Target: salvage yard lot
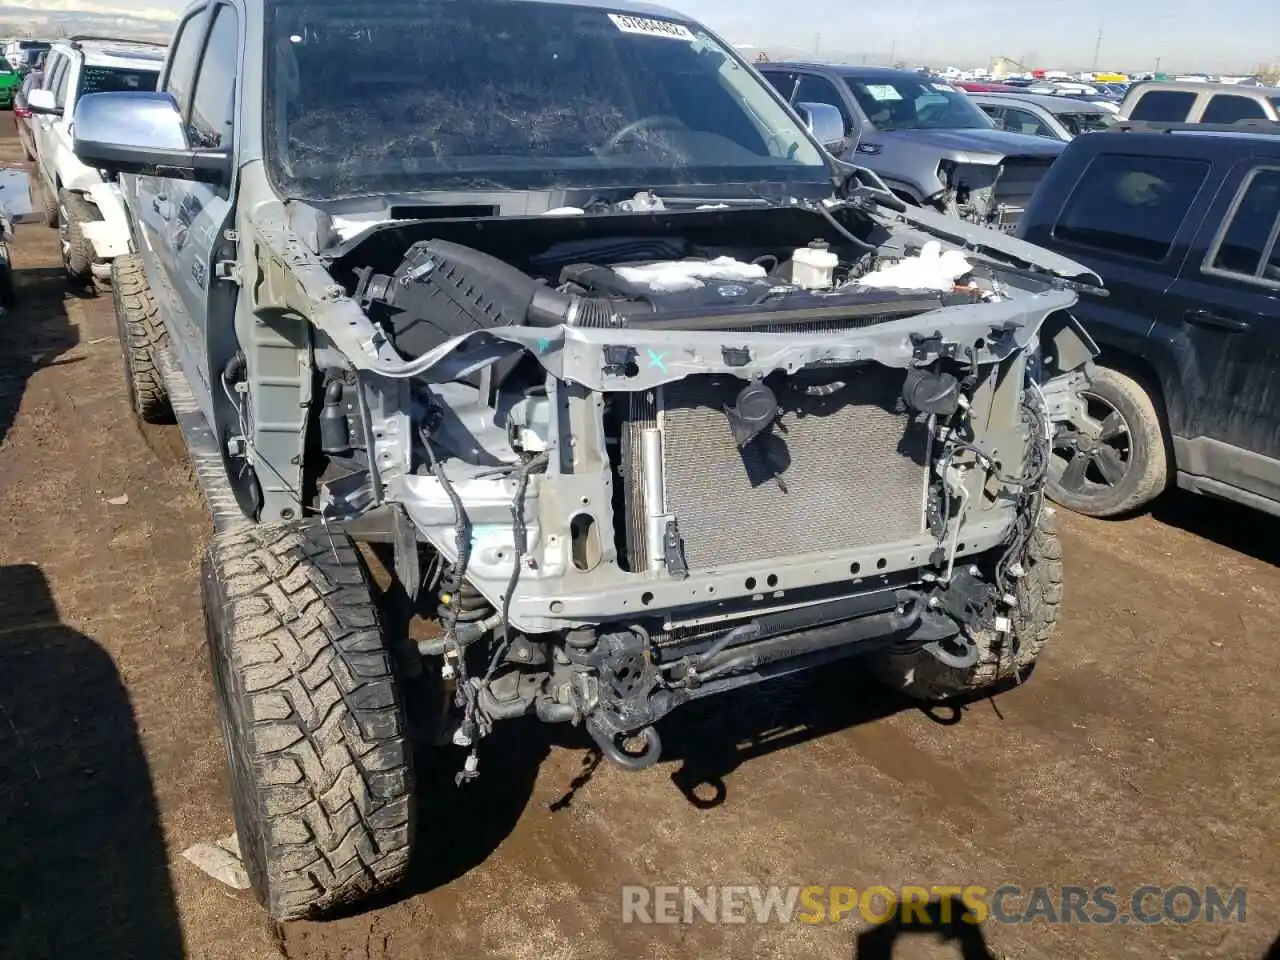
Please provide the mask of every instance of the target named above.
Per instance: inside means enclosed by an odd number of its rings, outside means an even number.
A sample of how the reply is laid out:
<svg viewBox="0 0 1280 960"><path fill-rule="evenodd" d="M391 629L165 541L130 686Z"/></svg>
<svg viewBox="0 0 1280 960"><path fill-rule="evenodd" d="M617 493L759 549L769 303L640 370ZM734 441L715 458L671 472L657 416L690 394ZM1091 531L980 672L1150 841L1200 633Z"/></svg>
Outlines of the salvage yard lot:
<svg viewBox="0 0 1280 960"><path fill-rule="evenodd" d="M1113 885L1124 895L1142 884L1247 887L1247 922L1175 926L982 926L991 954L1008 958L1261 957L1280 931L1280 757L1280 678L1275 667L1280 600L1280 523L1227 505L1174 496L1151 515L1111 524L1060 514L1067 564L1066 618L1032 680L994 701L926 714L861 682L856 666L690 709L665 731L670 757L641 775L598 764L582 740L532 724L505 724L482 752L480 781L454 792L455 755L420 756L420 779L437 793L419 811L419 863L407 888L355 916L270 929L249 896L221 887L180 858L182 849L233 829L199 607L198 557L209 528L175 428L139 430L129 417L109 296L83 301L65 293L53 230L23 224L14 250L21 306L0 322L0 817L7 854L0 886L0 957L366 958L469 957L852 957L859 948L852 914L838 925L623 925L623 885L1001 885ZM959 947L917 938L897 946L896 957L959 956ZM11 137L0 143L0 160L16 161L21 150Z"/></svg>

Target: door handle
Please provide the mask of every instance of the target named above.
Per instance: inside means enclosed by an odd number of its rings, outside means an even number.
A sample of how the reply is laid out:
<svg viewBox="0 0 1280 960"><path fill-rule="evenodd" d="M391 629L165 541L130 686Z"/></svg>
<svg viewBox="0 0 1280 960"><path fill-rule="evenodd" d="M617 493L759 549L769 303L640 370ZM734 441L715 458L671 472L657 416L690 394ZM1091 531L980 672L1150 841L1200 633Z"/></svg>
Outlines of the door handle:
<svg viewBox="0 0 1280 960"><path fill-rule="evenodd" d="M1184 315L1185 321L1191 325L1228 332L1242 332L1250 329L1247 321L1212 310L1197 309L1187 311Z"/></svg>

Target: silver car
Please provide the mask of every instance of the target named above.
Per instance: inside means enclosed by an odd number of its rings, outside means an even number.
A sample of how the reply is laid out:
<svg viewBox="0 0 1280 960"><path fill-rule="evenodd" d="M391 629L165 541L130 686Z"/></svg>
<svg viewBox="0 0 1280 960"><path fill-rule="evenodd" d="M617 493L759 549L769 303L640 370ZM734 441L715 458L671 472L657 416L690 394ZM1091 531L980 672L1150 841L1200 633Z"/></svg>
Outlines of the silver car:
<svg viewBox="0 0 1280 960"><path fill-rule="evenodd" d="M1005 130L1068 142L1080 134L1108 129L1107 118L1113 114L1106 107L1084 100L1061 96L1033 94L973 93L969 97Z"/></svg>

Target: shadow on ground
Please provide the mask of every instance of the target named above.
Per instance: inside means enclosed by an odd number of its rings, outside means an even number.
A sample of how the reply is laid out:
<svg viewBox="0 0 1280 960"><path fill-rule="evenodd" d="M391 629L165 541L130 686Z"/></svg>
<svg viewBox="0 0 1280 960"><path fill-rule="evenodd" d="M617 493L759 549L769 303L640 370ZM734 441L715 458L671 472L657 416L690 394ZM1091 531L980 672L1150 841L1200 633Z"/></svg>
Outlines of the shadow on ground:
<svg viewBox="0 0 1280 960"><path fill-rule="evenodd" d="M4 443L16 417L29 380L42 368L62 362L77 362L60 358L78 344L79 334L67 316L64 298L68 295L66 275L61 268L23 268L19 262L14 273L18 305L0 321L0 444ZM23 229L37 229L23 225Z"/></svg>
<svg viewBox="0 0 1280 960"><path fill-rule="evenodd" d="M1151 515L1160 522L1183 530L1269 564L1280 566L1280 519L1232 502L1175 490L1156 502L1151 509Z"/></svg>
<svg viewBox="0 0 1280 960"><path fill-rule="evenodd" d="M952 897L946 900L935 900L923 905L921 911L926 918L923 922L916 916L909 920L903 919L901 911L888 921L874 926L859 934L855 942L853 960L891 960L896 956L907 956L906 949L895 954L895 946L900 940L926 939L954 945L961 960L998 960L987 946L975 914L971 913L959 897Z"/></svg>
<svg viewBox="0 0 1280 960"><path fill-rule="evenodd" d="M949 725L960 721L963 707L956 705L921 706L871 681L860 661L853 659L692 703L674 713L663 726L664 762L680 764L670 778L689 802L702 810L718 806L727 799L727 777L739 766L776 751L792 749L808 741L886 718L905 710L922 709L938 724Z"/></svg>
<svg viewBox="0 0 1280 960"><path fill-rule="evenodd" d="M162 832L148 768L125 687L109 655L91 638L61 623L46 579L38 566L0 566L0 835L6 848L4 869L0 876L0 957L28 960L79 957L182 957L183 947Z"/></svg>

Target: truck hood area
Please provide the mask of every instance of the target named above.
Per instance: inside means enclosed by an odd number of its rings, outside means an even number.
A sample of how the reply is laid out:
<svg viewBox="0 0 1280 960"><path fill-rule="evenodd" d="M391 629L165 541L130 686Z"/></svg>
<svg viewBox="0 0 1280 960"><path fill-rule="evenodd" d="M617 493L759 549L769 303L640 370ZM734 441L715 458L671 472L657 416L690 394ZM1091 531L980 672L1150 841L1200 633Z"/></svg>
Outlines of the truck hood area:
<svg viewBox="0 0 1280 960"><path fill-rule="evenodd" d="M900 212L847 204L819 209L816 205L642 215L401 221L373 226L328 259L315 255L284 225L259 224L255 239L262 263L273 265L256 289L259 309L290 309L311 317L357 369L389 378L449 382L529 353L555 377L590 389L643 390L699 373L766 376L770 371L869 362L905 369L920 361L921 351L972 351L978 362L997 362L1031 343L1046 316L1074 305L1078 294L1057 282L1064 277L1095 279L1085 267L1017 239L917 209ZM857 277L918 254L929 241L972 258L961 286L942 289L862 289ZM735 263L745 274L711 278L692 291L636 291L615 267L698 260ZM437 292L456 314L446 329L397 303L396 294L433 276L449 279ZM825 289L808 289L791 279L793 257L822 237L817 258L840 264ZM1001 272L1003 263L1027 270Z"/></svg>

